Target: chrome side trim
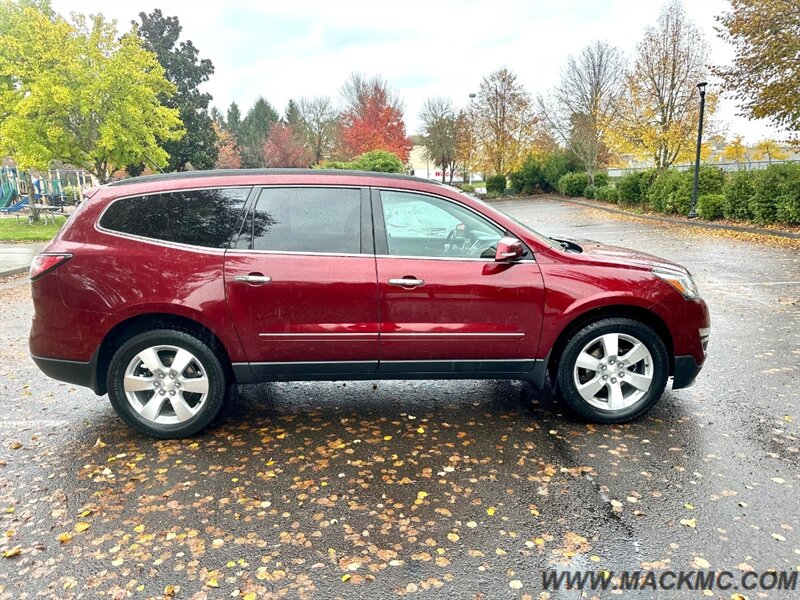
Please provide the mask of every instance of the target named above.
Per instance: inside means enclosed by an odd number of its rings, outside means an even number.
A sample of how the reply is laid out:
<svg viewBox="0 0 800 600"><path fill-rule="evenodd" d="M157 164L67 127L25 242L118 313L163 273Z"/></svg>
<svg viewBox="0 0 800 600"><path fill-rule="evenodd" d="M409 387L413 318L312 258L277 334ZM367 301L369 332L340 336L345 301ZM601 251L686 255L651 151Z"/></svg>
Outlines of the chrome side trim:
<svg viewBox="0 0 800 600"><path fill-rule="evenodd" d="M522 338L526 334L522 332L496 332L498 333L484 332L477 333L469 332L436 332L432 333L428 332L423 333L407 332L397 332L393 333L381 333L381 337L389 338L398 337L406 338L407 337L431 337L435 338L448 337L457 337L455 338L468 337L493 338L499 337Z"/></svg>
<svg viewBox="0 0 800 600"><path fill-rule="evenodd" d="M259 333L258 337L306 341L312 339L323 339L328 340L345 339L353 341L364 341L375 340L379 337L384 338L407 338L411 337L440 338L444 337L451 338L473 337L486 338L523 338L526 334L522 332L482 332L478 333L474 332L426 332L422 333L410 332L404 332L384 333L380 332L370 333L350 333L346 332L336 333L322 332L318 333Z"/></svg>
<svg viewBox="0 0 800 600"><path fill-rule="evenodd" d="M540 362L545 359L539 358L518 358L516 359L509 358L505 359L439 359L417 360L364 360L342 361L290 361L268 362L233 362L232 365L237 366L244 366L249 365L253 366L264 365L274 366L285 365L328 365L370 364L379 362L385 364L442 363L478 363L495 362L499 363L512 362Z"/></svg>
<svg viewBox="0 0 800 600"><path fill-rule="evenodd" d="M315 340L324 341L334 341L338 340L357 341L377 341L379 337L379 333L373 333L258 333L259 337L290 341L311 341Z"/></svg>

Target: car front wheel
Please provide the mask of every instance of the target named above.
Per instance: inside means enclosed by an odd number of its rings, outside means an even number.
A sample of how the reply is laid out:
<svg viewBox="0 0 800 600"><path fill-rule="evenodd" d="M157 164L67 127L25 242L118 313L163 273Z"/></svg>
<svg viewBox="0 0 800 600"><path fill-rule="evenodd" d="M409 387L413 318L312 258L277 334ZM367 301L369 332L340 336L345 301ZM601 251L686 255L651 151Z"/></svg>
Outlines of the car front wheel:
<svg viewBox="0 0 800 600"><path fill-rule="evenodd" d="M157 438L178 438L192 435L204 429L214 418L222 407L226 391L225 374L219 357L204 341L184 331L154 330L134 335L122 345L113 356L108 373L108 392L112 405L121 418L138 431Z"/></svg>
<svg viewBox="0 0 800 600"><path fill-rule="evenodd" d="M636 320L621 318L607 318L587 325L574 334L565 347L558 365L557 377L562 396L572 411L588 421L604 423L618 423L634 419L649 410L662 395L669 373L669 357L664 342L653 329Z"/></svg>

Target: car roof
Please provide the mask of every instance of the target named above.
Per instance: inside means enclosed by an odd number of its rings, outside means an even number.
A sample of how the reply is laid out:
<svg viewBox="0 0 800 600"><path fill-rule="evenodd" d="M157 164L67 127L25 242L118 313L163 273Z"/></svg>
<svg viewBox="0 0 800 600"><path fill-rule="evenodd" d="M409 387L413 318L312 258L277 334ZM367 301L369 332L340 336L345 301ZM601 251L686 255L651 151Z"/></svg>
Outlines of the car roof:
<svg viewBox="0 0 800 600"><path fill-rule="evenodd" d="M301 176L305 175L317 177L321 176L338 177L362 177L409 181L428 184L443 185L439 182L408 175L367 171L330 169L297 169L266 168L262 169L218 169L156 174L129 178L109 183L106 187L117 187L140 184L190 180L194 179L223 177L294 176Z"/></svg>

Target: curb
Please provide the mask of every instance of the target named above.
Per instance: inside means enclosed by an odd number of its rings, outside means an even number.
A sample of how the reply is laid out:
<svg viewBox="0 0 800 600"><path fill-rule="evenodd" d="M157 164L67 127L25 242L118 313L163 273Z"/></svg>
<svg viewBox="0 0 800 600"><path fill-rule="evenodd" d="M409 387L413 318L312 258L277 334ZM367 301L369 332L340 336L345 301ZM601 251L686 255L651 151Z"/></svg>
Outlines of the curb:
<svg viewBox="0 0 800 600"><path fill-rule="evenodd" d="M762 235L767 235L792 239L800 239L800 233L796 233L777 230L764 229L755 227L751 227L719 224L706 222L688 222L683 219L678 219L630 212L619 209L604 206L593 203L560 196L554 196L558 200L583 206L597 209L621 215L667 223L707 229L718 229Z"/></svg>
<svg viewBox="0 0 800 600"><path fill-rule="evenodd" d="M30 265L25 267L19 267L6 270L0 271L0 278L8 277L20 274L26 272L30 269Z"/></svg>

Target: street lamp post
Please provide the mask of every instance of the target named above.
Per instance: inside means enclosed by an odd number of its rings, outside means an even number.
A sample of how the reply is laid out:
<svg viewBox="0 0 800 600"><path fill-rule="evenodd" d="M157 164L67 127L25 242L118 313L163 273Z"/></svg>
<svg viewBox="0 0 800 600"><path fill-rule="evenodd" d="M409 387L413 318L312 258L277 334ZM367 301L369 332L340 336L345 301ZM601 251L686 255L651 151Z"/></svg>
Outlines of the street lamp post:
<svg viewBox="0 0 800 600"><path fill-rule="evenodd" d="M696 209L698 192L699 172L701 153L702 134L704 113L705 97L705 89L708 82L701 82L697 84L700 95L700 109L697 140L693 187L691 208L688 217L693 218L697 217Z"/></svg>
<svg viewBox="0 0 800 600"><path fill-rule="evenodd" d="M472 148L474 141L473 137L474 133L474 128L471 118L469 120L470 133L468 158L469 180L470 186L473 181L473 175L471 161L471 156ZM476 98L477 94L473 93L468 94L469 99L470 113L471 112L473 101ZM470 114L470 118L472 115Z"/></svg>

